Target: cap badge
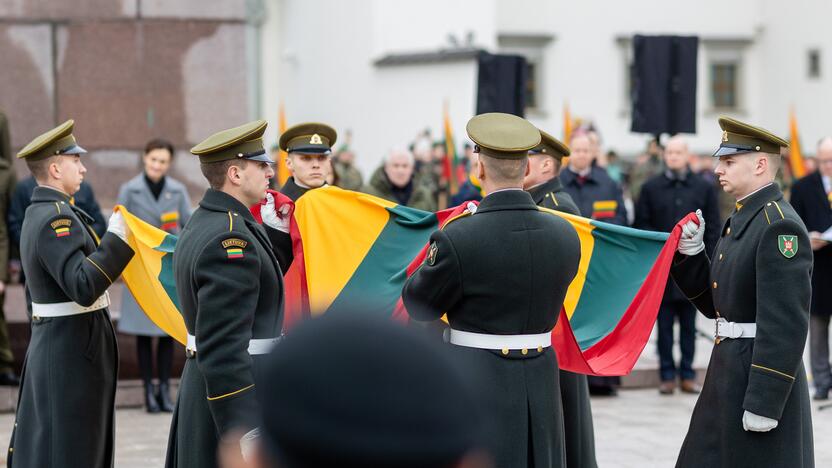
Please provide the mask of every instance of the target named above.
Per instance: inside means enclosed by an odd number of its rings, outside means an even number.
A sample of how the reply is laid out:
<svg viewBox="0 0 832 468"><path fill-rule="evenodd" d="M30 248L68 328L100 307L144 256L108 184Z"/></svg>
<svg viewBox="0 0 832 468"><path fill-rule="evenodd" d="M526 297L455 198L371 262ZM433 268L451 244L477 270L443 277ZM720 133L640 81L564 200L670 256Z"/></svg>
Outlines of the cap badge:
<svg viewBox="0 0 832 468"><path fill-rule="evenodd" d="M722 141L724 142L728 142L728 133L727 131L723 131L722 137Z"/></svg>
<svg viewBox="0 0 832 468"><path fill-rule="evenodd" d="M323 144L321 137L317 134L313 134L309 142L311 144Z"/></svg>

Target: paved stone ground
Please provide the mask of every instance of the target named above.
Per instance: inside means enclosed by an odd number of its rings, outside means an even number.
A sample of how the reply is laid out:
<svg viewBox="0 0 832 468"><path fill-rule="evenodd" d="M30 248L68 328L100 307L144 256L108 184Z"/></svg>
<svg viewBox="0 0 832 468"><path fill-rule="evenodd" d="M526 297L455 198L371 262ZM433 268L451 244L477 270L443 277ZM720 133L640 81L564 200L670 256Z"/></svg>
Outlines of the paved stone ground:
<svg viewBox="0 0 832 468"><path fill-rule="evenodd" d="M696 396L677 394L670 396L660 396L654 388L622 389L616 398L594 398L592 402L596 437L597 456L600 468L613 467L629 468L672 467L687 430ZM150 415L139 409L118 409L116 427L117 446L115 467L120 468L150 468L163 466L171 415ZM832 466L832 408L819 412L815 404L813 419L815 437L816 467ZM656 354L654 333L636 365L636 372L624 379L629 386L640 387L656 385L658 361ZM707 366L713 341L705 337L698 337L694 367L701 369ZM0 453L4 453L14 421L14 414L0 414ZM700 316L697 327L706 334L711 332L712 323ZM140 392L133 392L135 398L123 404L141 404ZM0 464L5 465L5 458L0 455ZM125 388L121 388L122 393L129 393ZM5 398L12 399L11 393Z"/></svg>
<svg viewBox="0 0 832 468"><path fill-rule="evenodd" d="M659 396L655 389L622 390L618 397L592 399L599 467L633 468L672 467L687 430L690 415L696 400L695 396L677 394L673 396ZM163 466L170 419L170 415L149 415L138 409L126 409L117 411L117 431L116 468L150 468ZM815 435L816 467L832 466L832 444L827 443L832 437L832 409L813 413ZM8 441L13 421L13 414L0 415L0 440L4 444Z"/></svg>

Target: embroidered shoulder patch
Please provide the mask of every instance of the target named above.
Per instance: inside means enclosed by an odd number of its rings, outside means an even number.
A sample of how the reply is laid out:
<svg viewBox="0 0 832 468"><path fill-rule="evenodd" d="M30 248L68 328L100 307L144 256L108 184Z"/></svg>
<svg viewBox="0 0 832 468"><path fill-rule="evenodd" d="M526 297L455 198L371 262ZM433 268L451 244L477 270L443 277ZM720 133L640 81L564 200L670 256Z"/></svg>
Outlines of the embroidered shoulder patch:
<svg viewBox="0 0 832 468"><path fill-rule="evenodd" d="M225 248L234 247L245 248L248 242L238 238L230 238L222 241L222 247Z"/></svg>
<svg viewBox="0 0 832 468"><path fill-rule="evenodd" d="M783 256L787 258L791 258L795 256L798 250L798 239L796 235L778 235L778 247L780 252Z"/></svg>
<svg viewBox="0 0 832 468"><path fill-rule="evenodd" d="M229 259L238 259L244 257L244 253L243 249L247 246L247 241L237 238L230 238L222 241L222 247L226 249L227 257Z"/></svg>
<svg viewBox="0 0 832 468"><path fill-rule="evenodd" d="M53 221L50 226L55 233L56 237L65 237L70 235L70 229L72 222L72 220L68 218L64 218Z"/></svg>
<svg viewBox="0 0 832 468"><path fill-rule="evenodd" d="M438 248L435 244L431 244L426 257L426 261L427 265L432 266L435 264Z"/></svg>

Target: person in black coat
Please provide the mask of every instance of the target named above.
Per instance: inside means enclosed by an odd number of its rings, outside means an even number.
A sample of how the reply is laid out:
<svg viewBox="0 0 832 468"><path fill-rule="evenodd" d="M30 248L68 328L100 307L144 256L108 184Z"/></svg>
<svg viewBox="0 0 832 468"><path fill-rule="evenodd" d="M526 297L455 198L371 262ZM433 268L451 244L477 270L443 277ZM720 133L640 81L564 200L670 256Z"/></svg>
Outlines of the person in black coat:
<svg viewBox="0 0 832 468"><path fill-rule="evenodd" d="M690 426L677 460L677 468L726 466L810 468L814 466L813 431L807 380L802 358L807 337L811 296L812 251L806 228L790 204L785 201L775 179L780 163L780 150L787 142L765 130L723 116L719 121L723 130L722 143L714 155L720 159L715 171L723 188L736 199L736 209L723 226L711 260L705 251L704 237L707 225L699 212L697 222L690 221L685 224L671 268L671 275L682 291L705 316L715 320L715 341L703 388L692 414Z"/></svg>
<svg viewBox="0 0 832 468"><path fill-rule="evenodd" d="M563 408L567 468L592 468L597 466L595 454L594 432L588 383L586 375L566 371L561 369L559 373L561 396ZM580 212L568 194L563 191L558 175L563 157L568 157L570 152L567 146L541 129L541 144L529 153L529 171L524 180L524 188L532 197L538 206L580 216Z"/></svg>
<svg viewBox="0 0 832 468"><path fill-rule="evenodd" d="M29 276L27 286L32 296L32 316L31 337L27 350L15 421L8 454L8 467L112 467L115 447L114 433L115 399L118 364L116 337L108 310L109 300L107 290L133 257L134 252L127 243L128 229L121 214L117 212L111 217L107 233L99 239L91 227L92 220L88 214L71 203L72 194L76 193L86 171L79 156L87 151L76 144L72 131L74 122L70 120L36 138L18 153L38 182L22 226L21 255L22 263Z"/></svg>
<svg viewBox="0 0 832 468"><path fill-rule="evenodd" d="M810 360L813 379L816 391L815 400L827 400L832 381L832 371L830 367L829 344L829 326L832 313L832 249L830 245L832 235L827 234L826 240L821 238L824 232L832 228L832 138L826 137L819 143L817 151L818 171L797 181L791 189L791 198L790 202L810 233L810 239L814 257L814 267L812 275L812 298L810 324Z"/></svg>
<svg viewBox="0 0 832 468"><path fill-rule="evenodd" d="M688 164L689 155L686 141L678 136L668 140L664 154L665 169L662 174L653 177L643 184L636 206L634 228L666 232L671 231L677 222L689 213L700 209L706 222L705 240L706 252L711 253L718 239L720 219L716 192L713 185L690 171ZM669 278L658 316L658 352L660 360L660 394L672 394L676 386L676 378L680 379L681 391L688 393L698 393L699 389L695 381L695 372L692 365L695 351L696 330L695 326L696 310ZM673 359L674 323L677 318L680 326L679 339L681 358L678 369Z"/></svg>
<svg viewBox="0 0 832 468"><path fill-rule="evenodd" d="M565 192L569 194L580 210L582 216L617 225L627 225L626 211L624 206L622 189L616 182L611 179L604 169L593 164L592 146L588 137L583 134L578 134L572 138L570 145L571 153L567 167L562 170L559 176Z"/></svg>
<svg viewBox="0 0 832 468"><path fill-rule="evenodd" d="M551 332L557 322L566 292L577 272L581 254L578 236L572 225L559 216L542 211L522 188L527 166L527 152L540 143L540 132L527 121L509 114L489 113L472 118L467 125L468 136L477 144L480 157L478 175L487 194L473 214L469 211L432 234L426 260L405 283L401 297L411 317L419 321L436 321L446 313L450 327L449 338L454 353L472 369L480 369L484 377L478 385L495 432L491 445L496 467L562 467L566 464L557 357L551 346Z"/></svg>

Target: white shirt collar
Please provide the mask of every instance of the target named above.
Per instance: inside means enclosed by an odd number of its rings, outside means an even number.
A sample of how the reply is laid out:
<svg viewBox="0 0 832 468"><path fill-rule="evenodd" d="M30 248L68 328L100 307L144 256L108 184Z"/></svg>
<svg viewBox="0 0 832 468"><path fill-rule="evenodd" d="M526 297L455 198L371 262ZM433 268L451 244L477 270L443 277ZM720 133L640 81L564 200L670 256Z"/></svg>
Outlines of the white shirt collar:
<svg viewBox="0 0 832 468"><path fill-rule="evenodd" d="M750 197L756 193L774 184L774 182L771 182L757 189L743 197L737 200L738 203L742 204L742 202Z"/></svg>

